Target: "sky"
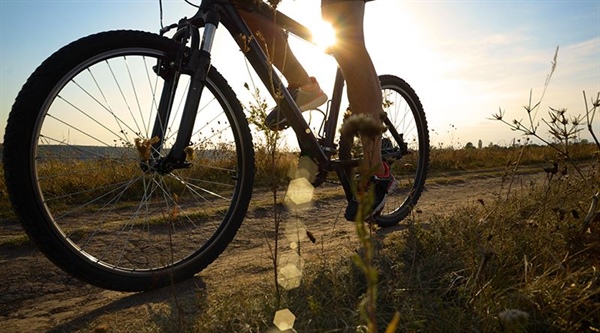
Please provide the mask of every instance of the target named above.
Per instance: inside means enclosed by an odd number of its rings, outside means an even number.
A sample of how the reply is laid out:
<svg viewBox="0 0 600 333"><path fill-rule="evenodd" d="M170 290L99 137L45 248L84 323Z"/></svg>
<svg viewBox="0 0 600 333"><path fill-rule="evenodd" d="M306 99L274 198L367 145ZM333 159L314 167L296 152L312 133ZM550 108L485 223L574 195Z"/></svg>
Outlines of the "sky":
<svg viewBox="0 0 600 333"><path fill-rule="evenodd" d="M366 4L365 27L367 46L379 74L392 74L402 77L416 90L425 108L433 146L464 146L467 142L506 145L521 136L491 117L500 109L506 112L506 119L522 119L526 116L523 106L528 103L531 91L534 103L539 100L557 47L558 51L557 66L540 106L536 122L547 118L548 107L566 108L571 116L585 113L583 90L589 99L600 91L600 1L558 1L448 0L428 1L378 0ZM22 85L39 64L62 46L81 37L104 30L127 29L157 31L160 27L158 0L0 0L0 133L3 137L9 111ZM228 80L244 103L244 83L251 80L239 49L222 29L213 49L213 64ZM316 76L325 91L331 91L336 64L317 47L292 38L291 46L310 74ZM320 26L320 0L283 0L279 10L311 28ZM192 16L196 11L182 0L163 0L163 18L166 25L184 16ZM600 135L600 113L592 127Z"/></svg>

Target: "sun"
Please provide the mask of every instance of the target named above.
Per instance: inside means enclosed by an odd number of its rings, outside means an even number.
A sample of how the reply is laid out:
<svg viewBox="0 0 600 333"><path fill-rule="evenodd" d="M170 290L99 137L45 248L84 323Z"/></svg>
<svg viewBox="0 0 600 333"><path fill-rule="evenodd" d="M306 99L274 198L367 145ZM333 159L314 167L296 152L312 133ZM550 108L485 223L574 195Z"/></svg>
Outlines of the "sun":
<svg viewBox="0 0 600 333"><path fill-rule="evenodd" d="M328 22L322 21L316 21L309 27L313 35L313 42L317 47L323 51L332 46L336 43L336 39L335 32L332 26Z"/></svg>
<svg viewBox="0 0 600 333"><path fill-rule="evenodd" d="M324 90L332 87L337 68L337 64L329 49L336 43L335 31L329 23L314 17L309 20L298 21L312 32L312 40L305 40L297 36L288 40L290 44L290 48L296 58L309 75L316 77L319 83Z"/></svg>

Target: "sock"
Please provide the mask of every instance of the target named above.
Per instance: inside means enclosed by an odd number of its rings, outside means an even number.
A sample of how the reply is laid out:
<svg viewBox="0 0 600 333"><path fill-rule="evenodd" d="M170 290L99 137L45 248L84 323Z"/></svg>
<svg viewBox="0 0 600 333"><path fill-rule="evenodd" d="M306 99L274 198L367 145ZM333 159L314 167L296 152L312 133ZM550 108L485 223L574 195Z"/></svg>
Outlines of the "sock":
<svg viewBox="0 0 600 333"><path fill-rule="evenodd" d="M384 172L379 174L376 174L377 177L382 178L388 178L390 175L390 170L388 165L386 164L388 163L383 162L384 170Z"/></svg>

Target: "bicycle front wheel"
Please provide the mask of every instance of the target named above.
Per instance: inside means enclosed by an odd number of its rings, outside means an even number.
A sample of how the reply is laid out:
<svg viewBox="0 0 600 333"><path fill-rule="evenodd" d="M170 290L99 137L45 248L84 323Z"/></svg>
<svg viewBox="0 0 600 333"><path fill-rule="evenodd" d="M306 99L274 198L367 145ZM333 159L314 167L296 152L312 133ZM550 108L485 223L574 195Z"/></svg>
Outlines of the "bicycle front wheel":
<svg viewBox="0 0 600 333"><path fill-rule="evenodd" d="M97 34L78 40L55 53L34 72L17 97L7 125L3 158L7 185L11 200L27 233L47 257L64 270L89 283L105 288L124 291L138 291L156 288L189 278L215 260L233 238L245 215L252 191L254 172L254 155L249 127L238 100L228 84L213 67L209 72L188 151L192 167L168 172L152 171L141 162L153 153L164 157L173 143L181 117L189 76L175 75L178 89L169 98L173 107L167 121L161 124L157 115L163 87L176 70L175 58L180 45L172 40L149 33L132 31L115 31ZM158 147L150 136L157 121L164 135Z"/></svg>
<svg viewBox="0 0 600 333"><path fill-rule="evenodd" d="M398 182L398 186L388 195L384 209L375 221L379 226L386 227L396 225L409 214L419 199L424 187L429 161L429 136L425 114L421 103L417 95L410 85L400 78L390 75L379 76L382 89L383 109L387 116L384 122L388 129L382 136L382 157L389 165L392 173ZM360 141L357 137L350 140L343 137L340 141L340 160L362 159L362 149L360 149Z"/></svg>

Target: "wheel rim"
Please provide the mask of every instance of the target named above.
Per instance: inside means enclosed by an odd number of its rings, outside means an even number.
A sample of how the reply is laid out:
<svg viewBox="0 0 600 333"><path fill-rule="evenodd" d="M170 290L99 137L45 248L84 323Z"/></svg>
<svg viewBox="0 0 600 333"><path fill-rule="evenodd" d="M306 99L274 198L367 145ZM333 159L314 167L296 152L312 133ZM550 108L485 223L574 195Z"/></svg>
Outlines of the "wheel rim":
<svg viewBox="0 0 600 333"><path fill-rule="evenodd" d="M408 214L419 198L426 175L428 156L428 137L426 120L420 103L411 88L398 78L384 76L381 83L382 87L383 109L387 116L386 123L388 130L382 134L382 157L388 164L392 173L397 181L397 185L391 191L387 198L385 206L376 220L380 226L389 226L397 223ZM359 138L354 138L354 142L349 145L340 144L340 159L362 159L362 149Z"/></svg>
<svg viewBox="0 0 600 333"><path fill-rule="evenodd" d="M388 196L385 207L381 214L380 218L396 215L404 216L416 201L415 194L425 177L426 163L426 156L423 152L427 149L428 141L426 137L426 127L425 120L421 118L422 112L413 112L413 110L420 110L419 102L412 99L411 94L402 87L392 84L382 84L382 88L384 111L391 123L398 133L402 134L408 153L403 155L401 159L386 159L386 151L392 154L400 148L398 143L393 137L389 130L382 135L382 151L384 158L390 165L392 173L397 180L398 184Z"/></svg>
<svg viewBox="0 0 600 333"><path fill-rule="evenodd" d="M80 64L56 84L43 106L36 127L37 139L32 144L32 179L42 209L56 234L67 246L84 259L106 269L139 274L187 263L211 249L231 221L231 210L238 204L237 199L240 188L240 147L235 146L238 124L232 116L231 108L211 80L207 80L192 137L194 161L191 169L174 171L166 174L144 172L140 166L140 157L144 150L143 140L149 140L162 87L162 80L151 70L157 59L164 59L165 54L156 50L139 48L127 48L100 54ZM181 93L175 96L171 121L165 125L165 143L161 155L166 153L174 141L184 99ZM178 91L187 90L188 77L181 77ZM143 143L136 148L135 139Z"/></svg>

